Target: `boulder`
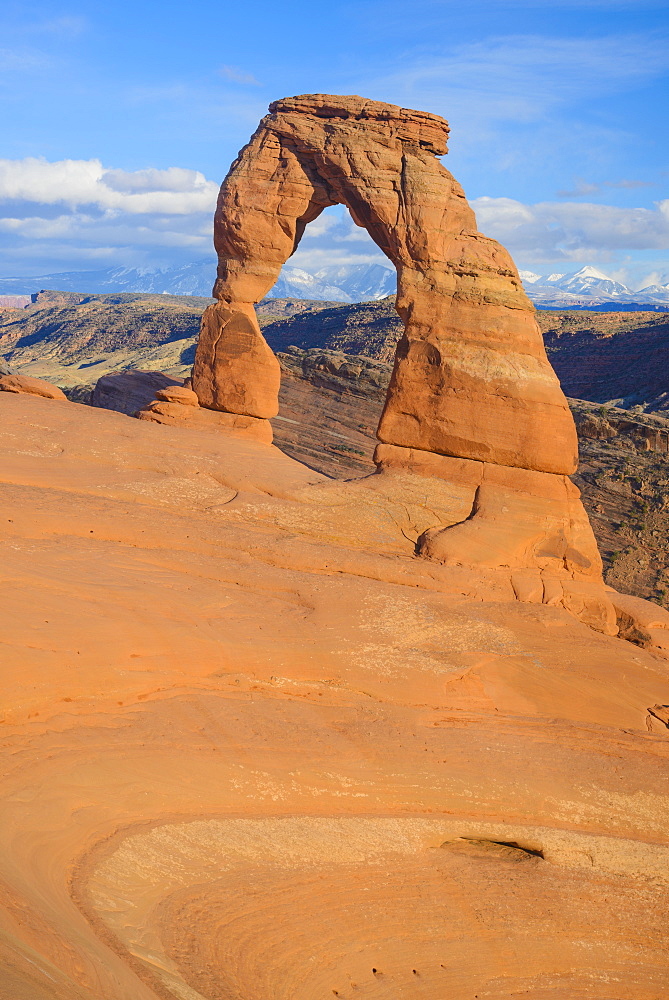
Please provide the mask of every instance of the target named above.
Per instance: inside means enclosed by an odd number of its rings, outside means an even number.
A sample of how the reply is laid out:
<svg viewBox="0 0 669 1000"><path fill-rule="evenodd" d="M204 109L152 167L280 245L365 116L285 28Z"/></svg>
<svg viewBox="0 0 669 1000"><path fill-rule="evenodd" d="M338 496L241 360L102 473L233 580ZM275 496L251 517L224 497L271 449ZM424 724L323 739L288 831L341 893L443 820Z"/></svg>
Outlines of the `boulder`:
<svg viewBox="0 0 669 1000"><path fill-rule="evenodd" d="M273 437L272 426L268 420L242 414L228 413L194 405L190 399L182 400L168 400L157 398L147 404L134 415L140 420L197 430L222 431L265 444L271 444Z"/></svg>
<svg viewBox="0 0 669 1000"><path fill-rule="evenodd" d="M161 372L129 369L125 371L111 373L98 379L91 398L91 405L117 411L132 416L152 401L159 390L181 388L181 382Z"/></svg>
<svg viewBox="0 0 669 1000"><path fill-rule="evenodd" d="M155 396L156 400L197 407L199 403L197 395L188 387L178 386L168 386L165 388L157 390Z"/></svg>
<svg viewBox="0 0 669 1000"><path fill-rule="evenodd" d="M65 400L66 396L60 388L46 381L33 377L2 372L0 376L0 391L18 394L28 394L50 399Z"/></svg>
<svg viewBox="0 0 669 1000"><path fill-rule="evenodd" d="M616 613L621 637L661 656L669 659L669 612L656 604L631 595L621 594L612 591L609 596Z"/></svg>

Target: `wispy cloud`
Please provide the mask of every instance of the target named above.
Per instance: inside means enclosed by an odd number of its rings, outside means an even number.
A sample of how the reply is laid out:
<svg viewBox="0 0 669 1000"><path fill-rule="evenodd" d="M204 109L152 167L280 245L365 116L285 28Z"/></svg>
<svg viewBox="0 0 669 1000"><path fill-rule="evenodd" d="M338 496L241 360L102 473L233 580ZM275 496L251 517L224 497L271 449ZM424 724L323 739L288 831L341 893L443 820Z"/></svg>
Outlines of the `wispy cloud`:
<svg viewBox="0 0 669 1000"><path fill-rule="evenodd" d="M29 73L50 68L55 64L53 58L46 53L34 48L19 46L13 49L5 48L0 48L0 77L7 77L11 78L18 73Z"/></svg>
<svg viewBox="0 0 669 1000"><path fill-rule="evenodd" d="M376 93L383 92L399 103L429 107L449 115L467 115L469 120L533 122L553 108L575 99L579 101L616 92L629 85L651 79L669 69L669 46L666 39L653 34L639 33L591 38L561 38L532 35L519 35L489 38L481 41L437 50L433 48L407 54L399 71L367 81Z"/></svg>
<svg viewBox="0 0 669 1000"><path fill-rule="evenodd" d="M231 65L222 65L217 71L220 76L232 82L244 85L261 86L260 82L251 74Z"/></svg>
<svg viewBox="0 0 669 1000"><path fill-rule="evenodd" d="M58 37L62 39L73 39L78 37L84 33L88 27L88 23L86 19L80 16L62 15L47 20L30 25L30 29L31 33L40 33Z"/></svg>
<svg viewBox="0 0 669 1000"><path fill-rule="evenodd" d="M603 182L609 187L625 189L637 189L649 187L654 187L655 183L651 181L645 181L630 179L621 179L623 180L613 182L611 181Z"/></svg>
<svg viewBox="0 0 669 1000"><path fill-rule="evenodd" d="M630 179L622 179L618 181L604 181L600 183L587 182L582 178L576 178L574 182L572 189L556 191L557 196L561 198L571 198L587 196L601 192L603 188L612 188L633 190L656 186L654 182Z"/></svg>
<svg viewBox="0 0 669 1000"><path fill-rule="evenodd" d="M557 196L563 198L569 198L580 197L598 193L601 189L601 184L589 183L582 179L576 179L572 189L568 190L561 190L557 192Z"/></svg>

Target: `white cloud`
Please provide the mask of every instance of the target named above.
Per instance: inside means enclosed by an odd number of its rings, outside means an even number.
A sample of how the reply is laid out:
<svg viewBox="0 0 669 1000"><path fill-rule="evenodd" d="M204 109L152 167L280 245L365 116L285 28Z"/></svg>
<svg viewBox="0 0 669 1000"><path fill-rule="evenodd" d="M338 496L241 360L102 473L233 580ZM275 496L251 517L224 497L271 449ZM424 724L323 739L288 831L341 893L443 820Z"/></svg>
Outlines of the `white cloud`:
<svg viewBox="0 0 669 1000"><path fill-rule="evenodd" d="M642 272L642 277L636 280L635 291L651 285L666 285L669 281L669 270L666 269L662 270L655 269L649 272Z"/></svg>
<svg viewBox="0 0 669 1000"><path fill-rule="evenodd" d="M89 261L153 266L196 258L212 253L213 212L219 186L197 171L177 167L128 170L105 167L98 159L50 161L29 158L21 160L0 160L0 260L3 273L16 273L20 261L39 261L40 270L55 270L59 262L84 269ZM499 240L525 265L610 262L622 268L624 254L641 255L644 274L663 269L662 254L646 253L669 249L669 198L652 208L626 208L570 201L529 204L509 198L482 197L472 201L481 231ZM387 263L365 230L355 225L342 205L326 210L308 229L291 263L309 270L336 263Z"/></svg>
<svg viewBox="0 0 669 1000"><path fill-rule="evenodd" d="M481 197L472 202L481 231L498 240L513 253L521 255L525 262L604 260L617 251L669 250L669 199L658 203L656 209L626 208L588 203L557 203L549 202L527 205L513 199Z"/></svg>
<svg viewBox="0 0 669 1000"><path fill-rule="evenodd" d="M130 171L105 167L98 159L51 161L34 158L20 160L0 160L0 257L4 273L17 273L20 261L41 261L40 269L52 270L60 261L79 269L105 261L133 265L170 263L185 256L193 258L212 253L213 212L219 186L197 171L176 167Z"/></svg>
<svg viewBox="0 0 669 1000"><path fill-rule="evenodd" d="M581 102L616 92L659 75L669 68L669 48L664 37L639 33L591 38L565 38L534 35L514 35L485 38L478 42L407 54L397 72L361 83L367 89L406 106L426 107L453 120L466 121L470 133L482 127L482 123L516 122L520 123L537 122L548 112L571 101Z"/></svg>
<svg viewBox="0 0 669 1000"><path fill-rule="evenodd" d="M219 186L204 177L200 172L178 168L163 170L152 169L130 172L105 169L99 160L66 160L51 162L36 158L26 158L22 160L0 160L0 201L21 201L45 205L64 204L71 207L93 205L104 211L118 211L133 214L157 213L168 214L187 214L203 211L213 211Z"/></svg>

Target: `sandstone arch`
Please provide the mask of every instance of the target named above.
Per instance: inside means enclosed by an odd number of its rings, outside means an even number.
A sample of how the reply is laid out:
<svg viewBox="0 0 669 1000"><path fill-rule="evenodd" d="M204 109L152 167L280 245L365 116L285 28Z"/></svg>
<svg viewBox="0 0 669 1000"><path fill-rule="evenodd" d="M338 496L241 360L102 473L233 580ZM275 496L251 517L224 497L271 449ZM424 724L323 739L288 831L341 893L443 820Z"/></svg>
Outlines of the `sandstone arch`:
<svg viewBox="0 0 669 1000"><path fill-rule="evenodd" d="M218 301L205 312L191 381L202 408L234 430L241 420L254 423L250 432L259 438L278 410L279 364L260 333L253 306L270 290L308 225L328 206L343 203L396 266L398 277L397 309L405 324L379 428L375 459L380 472L434 476L447 481L471 508L463 521L461 511L418 536L416 554L472 575L473 582L453 584L477 595L479 581L493 572L506 598L562 606L596 628L615 635L615 613L603 587L601 558L578 491L568 478L577 466L577 439L573 419L546 354L534 313L509 254L499 243L480 234L461 187L437 158L447 150L448 124L438 116L354 97L304 95L275 102L222 183L215 218L215 241L219 262L214 294Z"/></svg>
<svg viewBox="0 0 669 1000"><path fill-rule="evenodd" d="M437 158L447 150L448 125L441 117L355 97L306 95L274 102L247 146L242 150L221 187L215 219L215 243L220 262L214 293L219 302L205 313L193 374L193 386L204 407L262 418L276 415L280 369L258 328L253 307L270 290L306 228L328 206L343 203L395 265L398 273L397 309L406 325L378 434L383 444L552 473L569 474L576 468L576 432L562 392L547 359L538 327L510 256L498 243L477 233L475 217L460 186Z"/></svg>

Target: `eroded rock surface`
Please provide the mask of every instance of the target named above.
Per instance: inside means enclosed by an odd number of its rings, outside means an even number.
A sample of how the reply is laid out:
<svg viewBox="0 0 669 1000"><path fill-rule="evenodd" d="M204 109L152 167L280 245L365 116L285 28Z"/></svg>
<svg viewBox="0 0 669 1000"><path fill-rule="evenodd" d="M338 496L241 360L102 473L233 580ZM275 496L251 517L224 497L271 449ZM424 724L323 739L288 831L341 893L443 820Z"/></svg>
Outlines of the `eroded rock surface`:
<svg viewBox="0 0 669 1000"><path fill-rule="evenodd" d="M113 372L98 379L91 395L91 405L114 410L132 415L146 406L166 387L179 385L178 381L161 372L132 369L120 372Z"/></svg>
<svg viewBox="0 0 669 1000"><path fill-rule="evenodd" d="M574 429L506 252L470 229L473 218L459 189L434 156L445 149L443 120L355 98L309 98L278 101L223 186L217 224L220 301L207 311L192 385L164 384L133 421L123 414L17 392L0 393L0 551L3 667L0 766L0 997L4 1000L302 1000L414 997L661 1000L668 975L669 613L606 590L590 525L572 483ZM336 200L344 201L399 266L399 309L406 322L381 426L375 474L333 482L240 427L270 428L280 365L260 336L252 306L310 219ZM322 355L313 368L354 383L363 376L350 358Z"/></svg>

